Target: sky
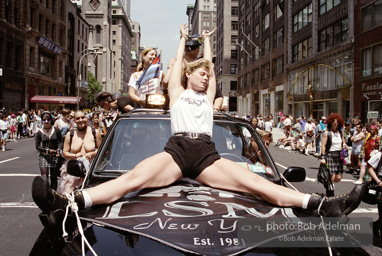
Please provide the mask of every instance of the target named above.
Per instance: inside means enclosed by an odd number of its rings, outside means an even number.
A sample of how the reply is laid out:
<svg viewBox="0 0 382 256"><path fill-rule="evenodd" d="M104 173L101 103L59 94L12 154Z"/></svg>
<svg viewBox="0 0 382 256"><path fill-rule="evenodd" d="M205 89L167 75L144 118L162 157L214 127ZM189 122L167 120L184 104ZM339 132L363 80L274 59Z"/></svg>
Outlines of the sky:
<svg viewBox="0 0 382 256"><path fill-rule="evenodd" d="M141 31L141 46L145 45L149 47L153 47L162 50L161 61L163 64L163 70L166 71L167 65L171 58L175 57L176 50L178 46L180 34L179 29L181 23L187 23L187 17L186 13L188 4L194 4L196 0L131 0L131 7L130 14L131 20L140 23Z"/></svg>

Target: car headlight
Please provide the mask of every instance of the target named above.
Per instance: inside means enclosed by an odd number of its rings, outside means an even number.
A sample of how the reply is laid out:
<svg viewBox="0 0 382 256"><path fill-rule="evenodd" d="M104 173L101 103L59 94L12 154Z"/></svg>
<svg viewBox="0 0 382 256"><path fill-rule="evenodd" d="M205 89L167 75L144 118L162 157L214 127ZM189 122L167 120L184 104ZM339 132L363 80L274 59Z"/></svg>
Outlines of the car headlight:
<svg viewBox="0 0 382 256"><path fill-rule="evenodd" d="M151 95L146 95L146 104L157 107L161 107L165 105L166 99L164 95L154 94L149 94Z"/></svg>

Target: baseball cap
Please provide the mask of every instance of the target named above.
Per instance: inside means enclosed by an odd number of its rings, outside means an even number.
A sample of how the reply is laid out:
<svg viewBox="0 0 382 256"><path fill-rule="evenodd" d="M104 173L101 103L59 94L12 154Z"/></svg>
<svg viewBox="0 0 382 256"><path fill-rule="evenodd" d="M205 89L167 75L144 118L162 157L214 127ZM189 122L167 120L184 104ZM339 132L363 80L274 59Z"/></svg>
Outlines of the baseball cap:
<svg viewBox="0 0 382 256"><path fill-rule="evenodd" d="M107 92L100 92L96 94L95 97L96 100L98 104L104 100L108 97L110 96L111 98L112 96L113 95Z"/></svg>
<svg viewBox="0 0 382 256"><path fill-rule="evenodd" d="M195 34L188 38L188 39L185 45L187 47L191 50L193 50L199 47L202 43L202 38L199 34Z"/></svg>

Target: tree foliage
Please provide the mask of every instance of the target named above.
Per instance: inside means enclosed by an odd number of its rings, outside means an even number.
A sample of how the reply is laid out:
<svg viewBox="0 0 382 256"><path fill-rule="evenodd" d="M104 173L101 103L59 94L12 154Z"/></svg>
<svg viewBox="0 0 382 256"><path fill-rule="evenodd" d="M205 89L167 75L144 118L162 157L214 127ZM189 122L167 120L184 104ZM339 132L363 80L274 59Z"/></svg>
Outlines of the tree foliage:
<svg viewBox="0 0 382 256"><path fill-rule="evenodd" d="M88 96L89 104L94 105L96 104L95 96L97 93L102 91L102 85L96 79L94 75L90 72L88 72Z"/></svg>

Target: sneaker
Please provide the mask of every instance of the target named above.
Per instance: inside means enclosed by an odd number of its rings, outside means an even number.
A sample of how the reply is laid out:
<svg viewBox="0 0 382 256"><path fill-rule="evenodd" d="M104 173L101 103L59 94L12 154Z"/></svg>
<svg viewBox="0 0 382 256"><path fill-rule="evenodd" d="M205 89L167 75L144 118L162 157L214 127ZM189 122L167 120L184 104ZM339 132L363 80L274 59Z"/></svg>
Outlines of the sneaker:
<svg viewBox="0 0 382 256"><path fill-rule="evenodd" d="M355 181L354 180L353 184L362 184L363 182L363 181L359 179Z"/></svg>
<svg viewBox="0 0 382 256"><path fill-rule="evenodd" d="M308 208L315 211L322 216L327 217L340 217L343 215L348 215L358 207L365 192L366 187L363 183L359 185L356 185L350 193L332 197L325 197L323 198L316 194L312 194L311 198L308 204Z"/></svg>

